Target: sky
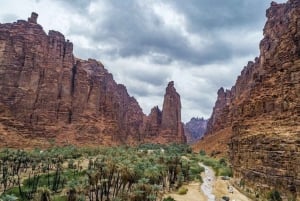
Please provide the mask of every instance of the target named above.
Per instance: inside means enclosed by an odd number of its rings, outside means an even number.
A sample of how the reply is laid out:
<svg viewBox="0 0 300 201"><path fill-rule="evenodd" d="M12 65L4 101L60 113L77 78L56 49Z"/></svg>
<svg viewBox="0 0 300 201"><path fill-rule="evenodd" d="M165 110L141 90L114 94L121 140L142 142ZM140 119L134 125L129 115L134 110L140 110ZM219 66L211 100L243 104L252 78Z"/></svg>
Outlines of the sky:
<svg viewBox="0 0 300 201"><path fill-rule="evenodd" d="M45 31L56 30L60 32L74 44L74 53L76 57L83 59L93 58L100 61L113 75L117 82L126 86L129 94L137 99L145 114L149 114L151 108L157 105L162 108L163 98L167 84L172 79L175 83L175 87L181 98L183 122L187 122L193 117L200 117L209 118L217 97L217 90L221 87L229 89L234 85L237 77L245 65L259 55L259 43L263 36L263 28L266 20L265 12L272 0L134 0L1 0L0 23L13 22L19 19L27 19L33 11L39 14L38 23L42 25ZM286 0L277 0L279 4Z"/></svg>

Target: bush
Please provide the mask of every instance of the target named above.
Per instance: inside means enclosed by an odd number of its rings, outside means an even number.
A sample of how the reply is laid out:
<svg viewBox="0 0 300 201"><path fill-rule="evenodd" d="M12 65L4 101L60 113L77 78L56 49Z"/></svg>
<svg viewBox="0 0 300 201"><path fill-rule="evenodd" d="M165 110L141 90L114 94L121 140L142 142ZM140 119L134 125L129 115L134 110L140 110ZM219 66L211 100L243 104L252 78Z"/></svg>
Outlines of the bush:
<svg viewBox="0 0 300 201"><path fill-rule="evenodd" d="M184 187L180 187L178 191L179 196L180 195L183 195L187 193L188 191L188 189Z"/></svg>
<svg viewBox="0 0 300 201"><path fill-rule="evenodd" d="M0 200L1 201L15 201L19 200L16 196L12 195L5 195L1 197Z"/></svg>
<svg viewBox="0 0 300 201"><path fill-rule="evenodd" d="M228 167L224 167L219 170L219 175L221 176L225 176L232 177L233 175L232 169Z"/></svg>
<svg viewBox="0 0 300 201"><path fill-rule="evenodd" d="M279 192L276 190L272 190L272 191L268 193L268 197L267 197L269 201L282 201L282 199Z"/></svg>
<svg viewBox="0 0 300 201"><path fill-rule="evenodd" d="M202 156L205 156L206 154L207 153L203 150L200 150L199 154Z"/></svg>
<svg viewBox="0 0 300 201"><path fill-rule="evenodd" d="M222 200L227 201L231 200L230 199L228 196L224 196L223 195Z"/></svg>
<svg viewBox="0 0 300 201"><path fill-rule="evenodd" d="M175 199L170 196L168 196L168 197L163 199L163 201L177 201Z"/></svg>
<svg viewBox="0 0 300 201"><path fill-rule="evenodd" d="M225 159L223 158L222 157L219 161L220 164L226 167L227 165L227 163Z"/></svg>

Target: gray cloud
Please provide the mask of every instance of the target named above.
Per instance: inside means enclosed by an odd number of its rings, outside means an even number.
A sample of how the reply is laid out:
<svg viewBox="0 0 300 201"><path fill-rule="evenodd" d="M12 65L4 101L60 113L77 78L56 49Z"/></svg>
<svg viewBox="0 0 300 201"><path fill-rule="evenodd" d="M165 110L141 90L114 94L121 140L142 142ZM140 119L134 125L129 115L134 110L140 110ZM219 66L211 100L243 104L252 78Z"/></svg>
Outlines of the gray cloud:
<svg viewBox="0 0 300 201"><path fill-rule="evenodd" d="M94 14L89 14L88 19L93 22L95 28L94 32L82 30L80 26L71 26L70 34L82 34L92 40L92 43L104 44L108 43L113 47L105 53L111 56L122 57L138 57L144 55L148 55L152 52L165 55L165 60L153 58L152 62L157 63L170 63L173 61L178 60L200 65L216 62L225 62L229 60L237 54L244 56L249 54L249 49L239 45L232 46L222 39L222 33L232 29L240 30L244 29L249 32L262 26L265 20L264 13L269 1L253 0L232 0L221 3L219 0L193 0L183 4L182 1L164 1L164 4L168 4L177 12L184 15L187 27L187 31L200 37L210 43L197 47L192 47L184 36L180 30L175 30L165 25L164 21L153 12L150 1L146 1L150 7L144 7L136 1L128 0L121 1L111 0L107 1L101 1L107 8L106 13L99 13L100 22L96 19ZM87 9L92 2L97 6L96 1L83 1L78 0L74 1L62 1L70 4L75 10L80 9L85 11L88 16ZM231 39L236 40L234 34Z"/></svg>
<svg viewBox="0 0 300 201"><path fill-rule="evenodd" d="M164 85L168 80L167 81L167 76L166 72L157 73L155 72L148 72L138 71L138 70L136 71L131 73L131 78L134 79L138 80L142 82L149 83L152 85L157 86L164 86Z"/></svg>
<svg viewBox="0 0 300 201"><path fill-rule="evenodd" d="M10 22L14 21L18 19L18 16L14 14L7 14L3 16L2 17L3 22Z"/></svg>

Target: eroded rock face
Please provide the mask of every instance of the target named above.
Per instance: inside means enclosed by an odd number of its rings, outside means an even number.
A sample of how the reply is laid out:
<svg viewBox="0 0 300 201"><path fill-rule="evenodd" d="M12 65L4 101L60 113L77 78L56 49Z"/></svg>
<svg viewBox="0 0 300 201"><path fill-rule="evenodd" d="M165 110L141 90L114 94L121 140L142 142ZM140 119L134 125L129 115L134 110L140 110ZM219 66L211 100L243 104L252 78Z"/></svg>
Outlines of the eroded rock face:
<svg viewBox="0 0 300 201"><path fill-rule="evenodd" d="M49 31L48 36L37 22L37 14L33 12L28 21L20 20L14 23L0 24L0 125L1 139L0 146L25 147L44 144L52 137L58 144L95 145L136 144L142 142L149 135L159 136L161 130L156 130L157 125L161 124L161 113L153 111L148 118L153 119L149 125L153 132L145 134L143 129L145 117L137 101L127 93L126 87L115 82L112 75L107 71L101 63L93 59L85 60L78 59L73 56L73 44L67 40L60 32ZM180 121L180 107L177 108L178 98L176 104L170 105L168 118L164 118L164 128L182 134L180 130L174 129ZM177 119L173 118L172 107L176 110ZM170 137L169 142L174 141Z"/></svg>
<svg viewBox="0 0 300 201"><path fill-rule="evenodd" d="M177 143L186 142L186 139L184 133L183 124L181 121L181 103L180 96L176 91L173 80L172 81L168 83L168 84L164 98L162 114L162 118L160 134L165 140L166 138L166 143L169 139L173 139L173 142L179 142Z"/></svg>
<svg viewBox="0 0 300 201"><path fill-rule="evenodd" d="M145 139L146 142L169 143L186 143L186 139L184 133L183 124L181 121L181 106L180 95L176 91L173 80L168 83L164 97L163 108L161 112L158 107L154 107L151 111L150 115L145 118L145 125L144 129Z"/></svg>
<svg viewBox="0 0 300 201"><path fill-rule="evenodd" d="M231 134L222 144L229 144L229 155L234 171L235 178L243 181L253 194L260 196L273 189L277 189L283 196L300 200L300 148L300 0L291 0L284 4L279 4L272 2L271 6L266 13L268 19L264 29L264 38L260 44L260 56L253 62L249 62L238 78L234 87L229 91L219 90L218 97L208 128L208 135L215 135L216 142L218 139L218 133L226 132Z"/></svg>
<svg viewBox="0 0 300 201"><path fill-rule="evenodd" d="M156 107L152 108L150 113L147 118L146 116L145 120L144 126L145 124L144 132L143 132L145 136L146 136L152 140L154 140L159 136L159 132L161 127L162 116L162 112L157 105Z"/></svg>

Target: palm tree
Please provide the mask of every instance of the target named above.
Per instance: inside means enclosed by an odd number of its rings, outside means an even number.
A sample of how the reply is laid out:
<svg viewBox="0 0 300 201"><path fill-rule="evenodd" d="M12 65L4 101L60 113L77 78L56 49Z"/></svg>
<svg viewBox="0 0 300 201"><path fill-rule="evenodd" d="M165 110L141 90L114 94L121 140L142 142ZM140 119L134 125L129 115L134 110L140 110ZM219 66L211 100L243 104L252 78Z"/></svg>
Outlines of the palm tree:
<svg viewBox="0 0 300 201"><path fill-rule="evenodd" d="M38 192L34 199L34 201L51 201L51 197L50 195L51 193L49 189L45 187L41 188L39 188L37 192Z"/></svg>
<svg viewBox="0 0 300 201"><path fill-rule="evenodd" d="M70 188L68 192L67 201L77 201L77 191L75 187L71 187L73 188Z"/></svg>
<svg viewBox="0 0 300 201"><path fill-rule="evenodd" d="M7 195L3 196L0 200L1 201L17 201L18 199L16 196L12 195Z"/></svg>

